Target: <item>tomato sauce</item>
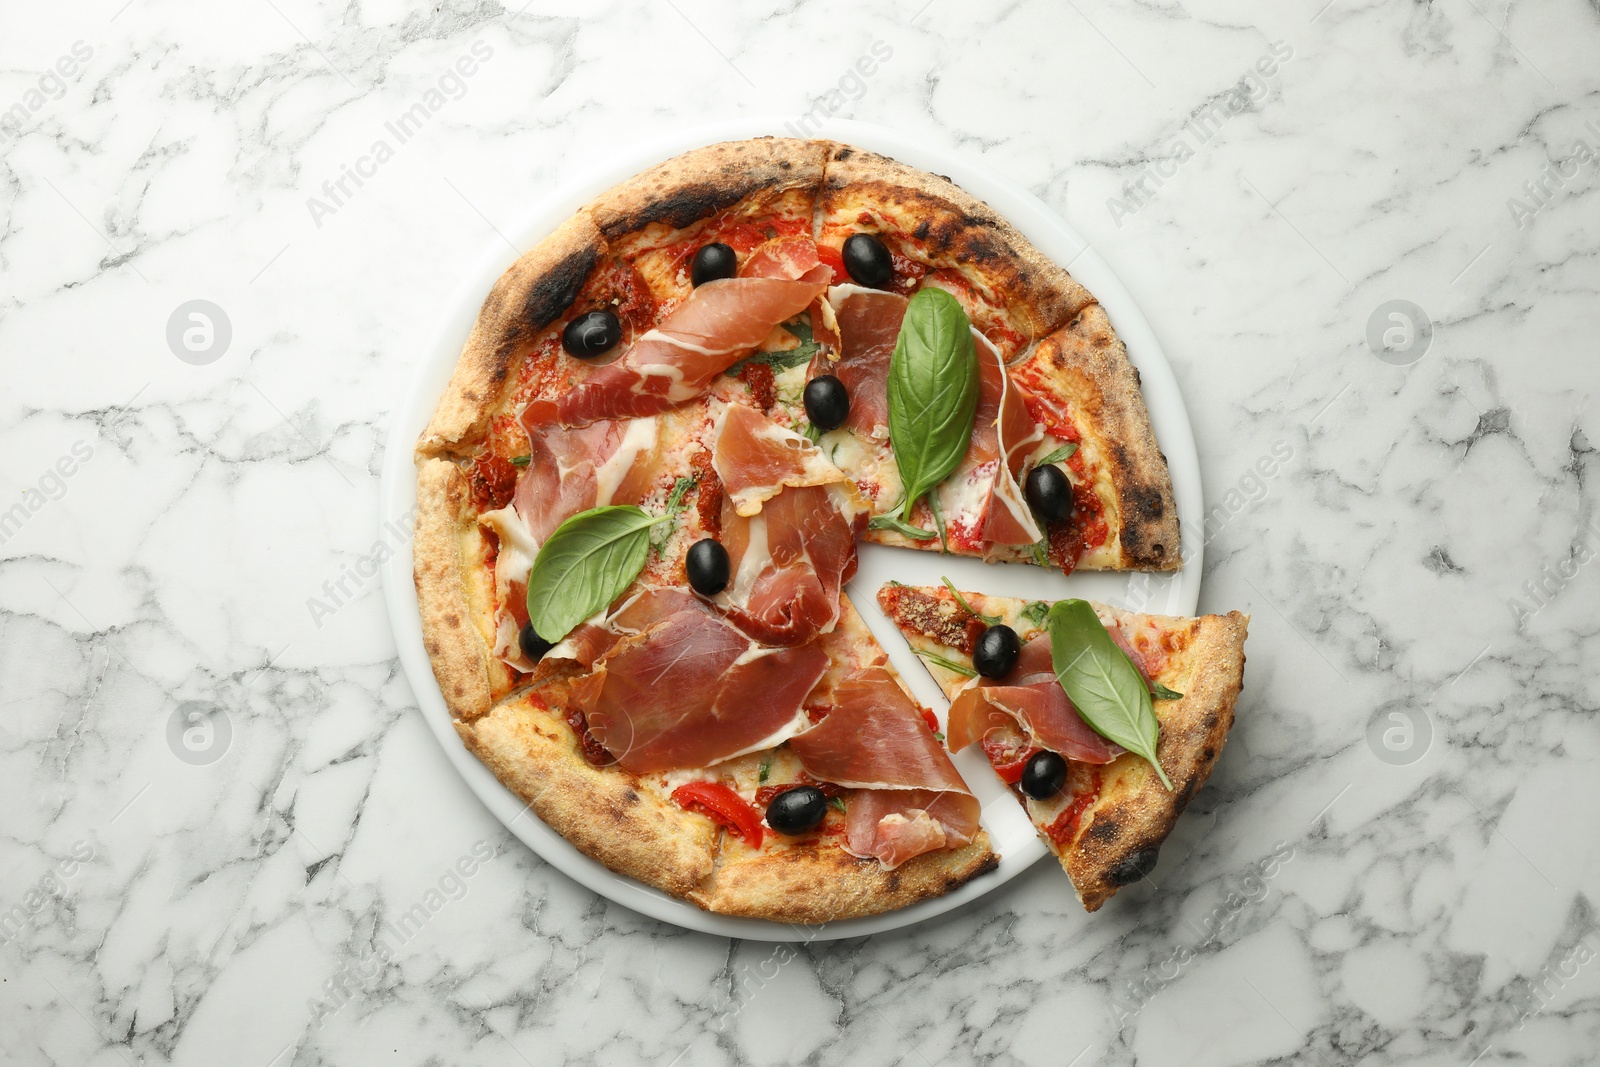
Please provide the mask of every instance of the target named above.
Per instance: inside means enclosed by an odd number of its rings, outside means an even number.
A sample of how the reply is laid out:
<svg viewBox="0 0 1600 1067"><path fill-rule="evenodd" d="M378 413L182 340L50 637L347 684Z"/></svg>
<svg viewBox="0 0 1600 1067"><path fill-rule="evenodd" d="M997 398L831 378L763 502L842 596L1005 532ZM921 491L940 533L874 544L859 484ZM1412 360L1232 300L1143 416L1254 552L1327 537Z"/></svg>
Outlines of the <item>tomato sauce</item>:
<svg viewBox="0 0 1600 1067"><path fill-rule="evenodd" d="M1083 815L1098 798L1102 783L1101 772L1093 768L1090 772L1090 783L1088 789L1076 793L1070 805L1045 831L1058 848L1068 845L1075 837Z"/></svg>

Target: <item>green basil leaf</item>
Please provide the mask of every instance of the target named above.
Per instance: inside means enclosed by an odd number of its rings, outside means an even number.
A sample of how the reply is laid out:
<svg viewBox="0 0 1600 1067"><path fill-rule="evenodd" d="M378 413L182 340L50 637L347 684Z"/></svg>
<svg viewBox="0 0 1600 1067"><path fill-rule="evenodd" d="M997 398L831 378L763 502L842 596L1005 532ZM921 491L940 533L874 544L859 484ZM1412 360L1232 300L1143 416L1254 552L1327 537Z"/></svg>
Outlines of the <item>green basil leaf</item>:
<svg viewBox="0 0 1600 1067"><path fill-rule="evenodd" d="M908 522L915 502L957 468L969 446L979 394L979 371L970 322L959 302L945 290L930 287L917 291L909 301L891 359L887 384L890 440L905 492L899 516Z"/></svg>
<svg viewBox="0 0 1600 1067"><path fill-rule="evenodd" d="M975 677L977 672L971 668L955 662L937 654L920 650L914 650L916 655L936 665L966 677Z"/></svg>
<svg viewBox="0 0 1600 1067"><path fill-rule="evenodd" d="M1054 603L1048 614L1053 664L1058 680L1081 717L1096 733L1151 762L1163 784L1171 791L1172 785L1156 756L1160 725L1153 711L1151 694L1137 668L1111 637L1088 602L1077 598Z"/></svg>
<svg viewBox="0 0 1600 1067"><path fill-rule="evenodd" d="M888 529L896 531L913 540L932 540L937 536L936 532L911 525L897 516L885 514L871 517L868 524L869 529Z"/></svg>
<svg viewBox="0 0 1600 1067"><path fill-rule="evenodd" d="M550 536L537 555L528 577L527 610L535 631L546 640L559 643L575 626L604 608L621 595L642 570L650 544L650 527L671 520L671 516L654 517L634 505L613 505L591 509L569 517Z"/></svg>
<svg viewBox="0 0 1600 1067"><path fill-rule="evenodd" d="M1030 621L1034 626L1043 627L1050 607L1049 603L1042 601L1033 601L1026 604L1019 614Z"/></svg>
<svg viewBox="0 0 1600 1067"><path fill-rule="evenodd" d="M1058 463L1067 459L1076 453L1079 446L1075 443L1067 443L1038 460L1035 466L1043 466Z"/></svg>
<svg viewBox="0 0 1600 1067"><path fill-rule="evenodd" d="M961 608L989 626L997 625L1001 620L998 616L985 615L972 607L961 592L957 589L947 576L941 576L942 582L950 591Z"/></svg>
<svg viewBox="0 0 1600 1067"><path fill-rule="evenodd" d="M758 784L765 784L768 780L770 773L772 762L770 756L762 761L759 767Z"/></svg>
<svg viewBox="0 0 1600 1067"><path fill-rule="evenodd" d="M515 466L519 468L526 468L531 461L531 455L519 455L511 458L510 462Z"/></svg>
<svg viewBox="0 0 1600 1067"><path fill-rule="evenodd" d="M1175 700L1182 699L1183 694L1173 690L1159 683L1152 683L1151 688L1153 698L1163 700Z"/></svg>

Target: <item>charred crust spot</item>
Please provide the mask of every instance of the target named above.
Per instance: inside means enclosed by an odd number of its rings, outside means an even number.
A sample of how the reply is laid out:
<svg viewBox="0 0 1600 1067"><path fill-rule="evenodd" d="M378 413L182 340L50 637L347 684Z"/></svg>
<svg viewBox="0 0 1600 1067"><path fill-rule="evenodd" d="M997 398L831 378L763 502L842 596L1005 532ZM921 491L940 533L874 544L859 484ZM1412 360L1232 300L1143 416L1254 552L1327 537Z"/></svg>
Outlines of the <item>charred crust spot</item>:
<svg viewBox="0 0 1600 1067"><path fill-rule="evenodd" d="M521 317L525 326L532 331L541 330L561 316L572 304L597 263L600 249L591 245L570 254L552 269L544 273L530 289L524 302Z"/></svg>
<svg viewBox="0 0 1600 1067"><path fill-rule="evenodd" d="M1214 729L1218 724L1219 720L1215 712L1210 712L1204 721L1205 728L1208 732Z"/></svg>
<svg viewBox="0 0 1600 1067"><path fill-rule="evenodd" d="M633 787L629 786L624 793L622 797L622 802L627 805L633 805L638 803L640 799L639 795Z"/></svg>
<svg viewBox="0 0 1600 1067"><path fill-rule="evenodd" d="M1085 836L1093 839L1097 842L1108 844L1117 840L1121 833L1121 824L1114 816L1101 815L1092 822Z"/></svg>
<svg viewBox="0 0 1600 1067"><path fill-rule="evenodd" d="M1148 875L1156 867L1159 856L1159 846L1151 846L1132 853L1117 863L1107 874L1107 881L1119 887L1133 883Z"/></svg>
<svg viewBox="0 0 1600 1067"><path fill-rule="evenodd" d="M919 240L925 240L929 231L929 224L926 220L922 220L915 228L912 235Z"/></svg>
<svg viewBox="0 0 1600 1067"><path fill-rule="evenodd" d="M886 879L887 889L891 893L899 890L901 882L900 872L897 870L889 871Z"/></svg>
<svg viewBox="0 0 1600 1067"><path fill-rule="evenodd" d="M1202 758L1207 761L1214 759L1216 754L1214 747L1208 746L1202 750Z"/></svg>
<svg viewBox="0 0 1600 1067"><path fill-rule="evenodd" d="M1122 495L1123 510L1121 538L1123 549L1131 559L1139 563L1157 563L1163 561L1166 555L1164 543L1149 542L1149 537L1160 525L1166 511L1164 495L1160 487L1152 484L1136 484L1128 486ZM1126 450L1119 445L1113 449L1115 463L1122 470L1128 469Z"/></svg>

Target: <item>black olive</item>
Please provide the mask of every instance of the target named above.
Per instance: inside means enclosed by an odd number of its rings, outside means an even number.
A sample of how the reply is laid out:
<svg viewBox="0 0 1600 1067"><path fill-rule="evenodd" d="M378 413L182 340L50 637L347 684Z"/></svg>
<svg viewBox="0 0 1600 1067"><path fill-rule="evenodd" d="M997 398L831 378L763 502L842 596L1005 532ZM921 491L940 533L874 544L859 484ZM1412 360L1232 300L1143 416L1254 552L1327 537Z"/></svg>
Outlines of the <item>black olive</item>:
<svg viewBox="0 0 1600 1067"><path fill-rule="evenodd" d="M889 251L880 239L870 234L860 233L848 238L843 247L842 258L850 277L860 285L872 288L880 288L889 283L893 273L893 260Z"/></svg>
<svg viewBox="0 0 1600 1067"><path fill-rule="evenodd" d="M725 243L715 242L703 246L697 251L691 266L691 280L693 285L697 287L709 281L734 277L737 270L737 259L734 250Z"/></svg>
<svg viewBox="0 0 1600 1067"><path fill-rule="evenodd" d="M992 679L1001 679L1011 672L1017 661L1021 650L1021 643L1015 630L1008 626L1000 624L986 627L976 643L973 656L974 665L979 674Z"/></svg>
<svg viewBox="0 0 1600 1067"><path fill-rule="evenodd" d="M1042 751L1035 754L1024 767L1020 780L1021 790L1035 800L1046 800L1058 794L1066 783L1068 772L1067 761L1055 752Z"/></svg>
<svg viewBox="0 0 1600 1067"><path fill-rule="evenodd" d="M1036 515L1048 523L1060 523L1066 521L1072 514L1074 503L1071 482L1058 466L1051 464L1035 467L1026 477L1025 494L1029 504Z"/></svg>
<svg viewBox="0 0 1600 1067"><path fill-rule="evenodd" d="M825 432L835 429L844 423L850 412L850 397L847 389L840 379L832 375L821 375L807 383L803 396L805 410L812 425Z"/></svg>
<svg viewBox="0 0 1600 1067"><path fill-rule="evenodd" d="M725 589L730 577L730 559L726 550L717 539L705 538L694 543L687 552L686 569L690 585L697 592L707 596L713 596Z"/></svg>
<svg viewBox="0 0 1600 1067"><path fill-rule="evenodd" d="M787 789L774 796L767 809L766 820L775 831L788 835L802 834L821 824L826 814L828 801L824 793L816 787L803 785Z"/></svg>
<svg viewBox="0 0 1600 1067"><path fill-rule="evenodd" d="M531 622L522 627L519 633L518 640L520 649L525 658L533 662L538 662L553 647L553 643L546 640L538 634Z"/></svg>
<svg viewBox="0 0 1600 1067"><path fill-rule="evenodd" d="M588 312L572 319L562 333L562 344L565 351L574 358L589 359L601 355L615 347L622 339L622 327L616 315L607 308Z"/></svg>

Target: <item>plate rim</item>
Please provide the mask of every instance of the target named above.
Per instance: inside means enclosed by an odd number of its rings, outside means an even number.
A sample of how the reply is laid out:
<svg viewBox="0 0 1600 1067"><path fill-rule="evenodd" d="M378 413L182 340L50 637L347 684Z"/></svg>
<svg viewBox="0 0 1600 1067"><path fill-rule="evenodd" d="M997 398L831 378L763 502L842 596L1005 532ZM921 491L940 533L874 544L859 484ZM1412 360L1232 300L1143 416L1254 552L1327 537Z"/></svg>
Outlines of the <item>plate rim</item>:
<svg viewBox="0 0 1600 1067"><path fill-rule="evenodd" d="M558 871L612 902L662 922L708 934L758 941L811 941L861 937L903 928L949 913L995 890L1049 853L1035 837L1001 858L1000 866L948 894L874 916L809 926L717 914L613 872L577 849L539 819L467 749L457 735L425 649L412 574L412 541L408 536L381 566L386 609L401 665L420 712L457 773L503 826ZM1158 337L1121 279L1069 223L1028 190L953 149L929 145L882 126L832 118L811 136L847 142L948 178L989 205L1047 255L1069 269L1107 311L1142 378L1146 403L1172 478L1182 536L1182 568L1171 577L1164 606L1168 614L1195 614L1203 568L1203 541L1189 536L1204 512L1198 455L1184 399ZM769 135L786 136L783 117L764 116L681 127L558 184L534 202L505 237L496 233L473 269L458 283L416 351L402 401L392 411L381 471L377 524L384 531L390 521L408 522L416 503L414 443L432 414L486 292L521 252L508 251L508 244L526 250L600 192L665 159L712 143ZM991 822L990 800L1010 798L986 776L984 823ZM899 671L915 689L938 692L925 670L920 684L903 668ZM1064 242L1077 249L1065 262L1051 250Z"/></svg>

